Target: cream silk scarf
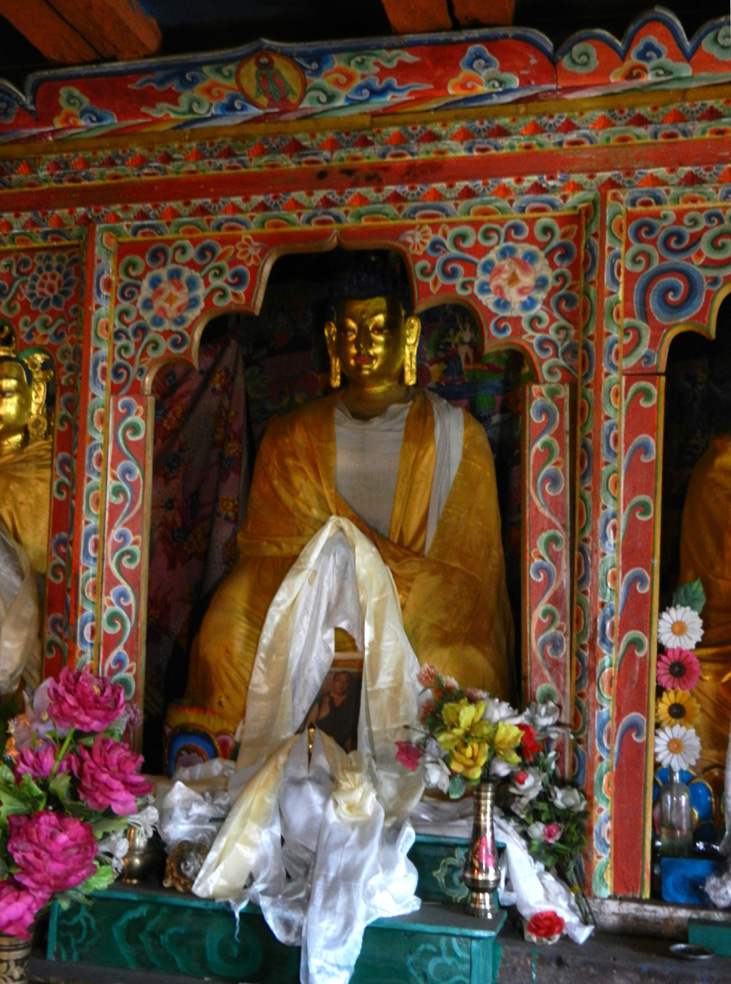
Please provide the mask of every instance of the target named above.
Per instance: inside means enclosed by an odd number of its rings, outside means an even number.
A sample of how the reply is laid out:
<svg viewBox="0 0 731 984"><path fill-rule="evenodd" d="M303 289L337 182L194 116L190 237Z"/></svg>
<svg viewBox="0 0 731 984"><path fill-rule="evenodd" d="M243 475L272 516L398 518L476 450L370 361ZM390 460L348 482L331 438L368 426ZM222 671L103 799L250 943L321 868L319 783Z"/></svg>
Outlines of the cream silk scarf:
<svg viewBox="0 0 731 984"><path fill-rule="evenodd" d="M192 890L200 896L228 900L237 912L248 902L257 902L278 939L302 946L301 981L305 984L347 983L358 955L365 926L375 918L412 911L420 905L414 894L417 873L406 857L414 833L406 818L423 791L419 773L410 773L397 763L395 739L405 736L417 717L418 663L404 632L399 601L393 579L373 543L345 518L333 516L305 547L273 599L263 627L249 689L246 718L241 731L241 751L237 765L244 786L211 849ZM364 656L357 753L347 754L319 731L309 760L306 734L296 735L333 661L335 626L350 632Z"/></svg>

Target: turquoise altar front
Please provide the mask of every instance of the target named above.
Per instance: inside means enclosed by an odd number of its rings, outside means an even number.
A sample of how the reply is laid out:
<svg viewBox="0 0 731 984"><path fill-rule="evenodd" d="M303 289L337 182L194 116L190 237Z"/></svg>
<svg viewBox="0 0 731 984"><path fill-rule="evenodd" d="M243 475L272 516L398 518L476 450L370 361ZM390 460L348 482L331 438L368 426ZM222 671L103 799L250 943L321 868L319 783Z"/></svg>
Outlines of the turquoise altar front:
<svg viewBox="0 0 731 984"><path fill-rule="evenodd" d="M55 903L50 919L47 959L147 972L157 972L252 984L298 984L300 951L276 941L256 905L244 908L237 931L229 906L164 889L155 884L135 886L120 884L105 892L96 894L92 906L74 903L64 911ZM377 920L365 930L363 946L351 984L434 984L446 980L467 984L495 984L502 950L496 940L506 918L502 910L490 922L466 915L460 904L468 894L461 880L467 841L460 839L419 836L410 854L419 872L417 893L424 903L419 911L408 916Z"/></svg>

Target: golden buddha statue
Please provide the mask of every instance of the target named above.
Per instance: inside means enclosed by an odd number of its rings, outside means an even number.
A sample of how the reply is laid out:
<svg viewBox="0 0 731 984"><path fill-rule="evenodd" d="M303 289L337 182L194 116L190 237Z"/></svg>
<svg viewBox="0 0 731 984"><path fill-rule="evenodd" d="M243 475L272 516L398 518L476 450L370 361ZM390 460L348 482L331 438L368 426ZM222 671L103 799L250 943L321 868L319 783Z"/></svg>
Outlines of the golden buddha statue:
<svg viewBox="0 0 731 984"><path fill-rule="evenodd" d="M686 495L682 519L680 549L680 570L678 583L683 584L700 578L706 598L702 613L704 636L695 651L701 666L701 679L692 692L700 710L693 725L701 741L701 755L696 767L699 772L715 771L723 774L725 767L731 717L731 435L726 433L715 436L694 467Z"/></svg>
<svg viewBox="0 0 731 984"><path fill-rule="evenodd" d="M238 535L239 561L214 595L192 650L186 701L203 705L213 728L235 729L244 716L249 683L261 630L272 599L301 551L332 515L347 518L373 542L396 582L406 634L420 662L431 662L465 686L480 687L503 698L509 696L509 657L512 644L512 622L506 588L494 465L484 430L471 415L416 387L416 355L420 332L419 318L406 315L398 291L376 289L362 278L335 305L334 318L324 325L334 392L270 422L257 457L245 521Z"/></svg>
<svg viewBox="0 0 731 984"><path fill-rule="evenodd" d="M49 423L46 408L48 384L53 375L48 355L32 348L18 356L15 335L10 325L0 324L0 692L9 693L15 690L22 672L30 684L38 682L40 674L40 607L36 582L37 574L46 573L51 487L52 442L48 436Z"/></svg>

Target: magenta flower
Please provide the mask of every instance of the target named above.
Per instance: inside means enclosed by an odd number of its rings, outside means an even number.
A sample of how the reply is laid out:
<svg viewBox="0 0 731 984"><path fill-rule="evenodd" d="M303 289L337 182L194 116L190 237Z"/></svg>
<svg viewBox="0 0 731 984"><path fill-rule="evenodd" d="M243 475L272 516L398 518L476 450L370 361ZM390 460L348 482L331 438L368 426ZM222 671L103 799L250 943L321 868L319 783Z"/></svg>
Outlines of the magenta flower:
<svg viewBox="0 0 731 984"><path fill-rule="evenodd" d="M658 658L657 669L657 681L664 689L692 690L697 684L701 675L701 668L697 657L692 650L676 648L671 648Z"/></svg>
<svg viewBox="0 0 731 984"><path fill-rule="evenodd" d="M37 895L48 897L54 892L67 890L78 885L96 872L95 858L97 851L97 843L90 825L63 813L41 810L30 816L9 816L10 837L7 844L8 850L20 870L15 873L16 880Z"/></svg>
<svg viewBox="0 0 731 984"><path fill-rule="evenodd" d="M9 935L25 941L30 941L31 937L30 931L37 913L49 901L50 895L39 895L19 885L13 878L0 881L0 931Z"/></svg>
<svg viewBox="0 0 731 984"><path fill-rule="evenodd" d="M550 823L545 826L543 833L543 838L547 843L552 844L560 839L562 832L562 827L556 823Z"/></svg>
<svg viewBox="0 0 731 984"><path fill-rule="evenodd" d="M79 746L79 760L74 770L79 780L79 795L92 809L103 810L109 807L119 816L136 813L137 809L136 798L148 794L154 786L138 773L144 759L141 755L137 755L124 743L99 735L90 749Z"/></svg>
<svg viewBox="0 0 731 984"><path fill-rule="evenodd" d="M406 769L413 772L418 768L419 761L424 753L422 749L410 742L402 741L396 741L397 749L396 760L400 762Z"/></svg>
<svg viewBox="0 0 731 984"><path fill-rule="evenodd" d="M51 683L49 693L50 697L48 712L58 726L69 728L77 728L84 731L103 731L120 717L125 707L124 691L122 687L106 678L99 677L85 671L72 669L65 667L61 672L59 680Z"/></svg>
<svg viewBox="0 0 731 984"><path fill-rule="evenodd" d="M34 748L24 748L19 757L15 768L18 775L29 773L33 779L47 778L52 774L58 751L57 746L51 744ZM66 754L58 764L57 773L69 772L77 756Z"/></svg>

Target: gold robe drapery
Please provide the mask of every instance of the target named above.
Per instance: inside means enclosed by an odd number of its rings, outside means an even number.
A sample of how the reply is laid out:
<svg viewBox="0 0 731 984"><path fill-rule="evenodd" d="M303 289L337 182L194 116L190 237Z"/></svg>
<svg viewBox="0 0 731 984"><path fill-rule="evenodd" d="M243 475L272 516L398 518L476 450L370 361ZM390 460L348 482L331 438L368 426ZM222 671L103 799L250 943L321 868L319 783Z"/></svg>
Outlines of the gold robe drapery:
<svg viewBox="0 0 731 984"><path fill-rule="evenodd" d="M706 598L701 616L703 620L703 639L695 651L701 665L702 677L692 693L699 705L699 715L694 725L703 747L697 768L703 770L711 766L725 768L731 718L731 436L726 434L714 438L694 468L688 488L682 517L679 584L701 579Z"/></svg>
<svg viewBox="0 0 731 984"><path fill-rule="evenodd" d="M49 540L49 523L51 492L52 443L49 439L29 444L19 450L0 455L0 521L10 534L27 552L36 571L42 573L46 571Z"/></svg>
<svg viewBox="0 0 731 984"><path fill-rule="evenodd" d="M419 660L435 664L443 673L455 676L461 685L480 687L502 697L509 696L508 653L512 644L512 621L507 597L493 458L483 429L469 414L465 414L462 457L428 552L424 553L432 478L436 459L433 412L427 396L417 392L406 422L388 539L380 535L358 517L335 489L336 451L334 413L339 393L310 403L297 412L271 421L257 457L245 522L238 536L239 562L214 595L192 653L187 694L235 728L244 714L248 687L260 632L269 606L286 573L309 540L333 514L347 518L374 542L396 583L407 635Z"/></svg>

